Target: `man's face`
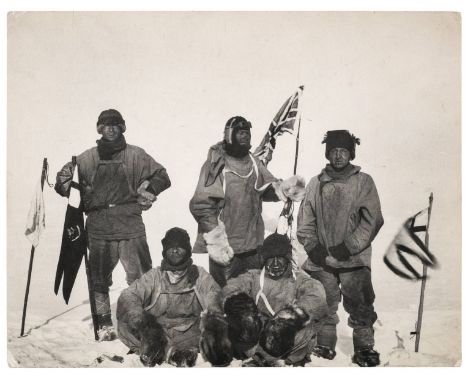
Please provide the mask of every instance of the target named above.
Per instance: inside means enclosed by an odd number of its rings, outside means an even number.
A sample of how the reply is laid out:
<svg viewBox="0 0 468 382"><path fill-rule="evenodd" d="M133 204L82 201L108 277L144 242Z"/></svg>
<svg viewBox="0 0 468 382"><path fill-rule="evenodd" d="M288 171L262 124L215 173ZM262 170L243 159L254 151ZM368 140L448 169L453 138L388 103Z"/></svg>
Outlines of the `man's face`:
<svg viewBox="0 0 468 382"><path fill-rule="evenodd" d="M349 164L350 160L350 153L348 149L344 148L334 148L330 150L329 154L329 158L330 164L335 170L339 171L343 169Z"/></svg>
<svg viewBox="0 0 468 382"><path fill-rule="evenodd" d="M119 126L115 125L111 126L110 125L106 125L102 128L101 132L103 139L107 141L113 141L117 139L121 134L121 130Z"/></svg>
<svg viewBox="0 0 468 382"><path fill-rule="evenodd" d="M240 129L242 130L238 130L235 134L235 139L238 144L242 146L248 146L250 145L251 137L250 129Z"/></svg>
<svg viewBox="0 0 468 382"><path fill-rule="evenodd" d="M182 263L185 260L187 252L184 248L178 247L173 247L166 250L166 257L169 262L173 265L178 265Z"/></svg>
<svg viewBox="0 0 468 382"><path fill-rule="evenodd" d="M278 278L284 274L288 267L289 260L286 258L281 256L274 256L276 257L269 258L266 260L265 265L265 269L267 274L272 278Z"/></svg>

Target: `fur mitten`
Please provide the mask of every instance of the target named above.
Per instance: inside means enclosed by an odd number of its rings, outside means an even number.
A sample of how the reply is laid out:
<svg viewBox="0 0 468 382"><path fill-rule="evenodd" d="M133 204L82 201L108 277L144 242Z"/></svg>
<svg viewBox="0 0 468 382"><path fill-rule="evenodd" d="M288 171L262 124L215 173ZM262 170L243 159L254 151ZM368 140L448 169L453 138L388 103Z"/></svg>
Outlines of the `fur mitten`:
<svg viewBox="0 0 468 382"><path fill-rule="evenodd" d="M326 263L326 258L328 255L328 253L325 247L319 242L318 242L316 246L311 250L307 253L308 256L313 263L319 266L324 266Z"/></svg>
<svg viewBox="0 0 468 382"><path fill-rule="evenodd" d="M140 326L139 335L141 341L139 353L140 353L140 360L144 366L153 367L157 364L161 364L165 359L168 345L168 340L165 332L162 326L158 322L155 316L144 311Z"/></svg>
<svg viewBox="0 0 468 382"><path fill-rule="evenodd" d="M274 357L286 358L287 354L294 346L294 342L297 332L303 328L309 321L309 316L302 308L295 306L287 306L276 313L274 317L268 321L260 337L260 344L267 353Z"/></svg>
<svg viewBox="0 0 468 382"><path fill-rule="evenodd" d="M212 312L202 312L200 326L201 331L200 342L200 352L202 355L204 360L209 362L214 366L228 366L233 359L231 342L228 337L228 325L224 316L220 313Z"/></svg>
<svg viewBox="0 0 468 382"><path fill-rule="evenodd" d="M203 236L206 242L208 252L210 259L219 264L225 266L229 264L234 255L233 251L229 244L226 232L224 222L219 221L217 226L214 229L207 233L203 234Z"/></svg>
<svg viewBox="0 0 468 382"><path fill-rule="evenodd" d="M126 312L126 314L125 321L132 334L138 337L140 334L140 330L142 326L144 313L140 310L134 310Z"/></svg>
<svg viewBox="0 0 468 382"><path fill-rule="evenodd" d="M350 259L351 255L350 251L348 249L344 243L345 242L343 242L336 246L334 246L329 248L330 253L332 257L339 261L346 261Z"/></svg>
<svg viewBox="0 0 468 382"><path fill-rule="evenodd" d="M260 334L262 328L262 324L255 301L245 293L240 293L227 298L224 304L224 309L229 327L229 336L232 341L240 342L254 345L258 342Z"/></svg>
<svg viewBox="0 0 468 382"><path fill-rule="evenodd" d="M301 202L305 195L305 180L301 176L295 175L283 181L279 181L272 183L272 185L278 198L284 202L290 199L295 202Z"/></svg>

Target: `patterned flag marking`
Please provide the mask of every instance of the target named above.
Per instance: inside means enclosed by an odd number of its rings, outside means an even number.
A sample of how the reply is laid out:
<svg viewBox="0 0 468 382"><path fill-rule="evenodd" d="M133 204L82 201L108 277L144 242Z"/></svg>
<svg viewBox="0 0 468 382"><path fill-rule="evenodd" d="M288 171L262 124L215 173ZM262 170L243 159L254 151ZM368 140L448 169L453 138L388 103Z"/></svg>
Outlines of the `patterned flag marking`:
<svg viewBox="0 0 468 382"><path fill-rule="evenodd" d="M267 132L259 145L252 154L257 157L266 165L271 161L273 151L276 146L276 139L284 133L286 132L292 134L299 115L299 102L301 95L302 97L303 86L300 86L291 97L288 98L274 117Z"/></svg>
<svg viewBox="0 0 468 382"><path fill-rule="evenodd" d="M43 195L43 192L40 179L37 183L35 192L31 201L30 207L27 219L25 234L27 238L31 243L34 247L38 247L40 236L45 228L45 211Z"/></svg>
<svg viewBox="0 0 468 382"><path fill-rule="evenodd" d="M418 265L423 264L432 268L436 268L438 264L436 258L429 250L424 243L423 237L427 230L428 208L427 208L406 220L402 227L390 245L384 256L384 262L394 273L403 278L411 280L420 280L424 277L417 269Z"/></svg>

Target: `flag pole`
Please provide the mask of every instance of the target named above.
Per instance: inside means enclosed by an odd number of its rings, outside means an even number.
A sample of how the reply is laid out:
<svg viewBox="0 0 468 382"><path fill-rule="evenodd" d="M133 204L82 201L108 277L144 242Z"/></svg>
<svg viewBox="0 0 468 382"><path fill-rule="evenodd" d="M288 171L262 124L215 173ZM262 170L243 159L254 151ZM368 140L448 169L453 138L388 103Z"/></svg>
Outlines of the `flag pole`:
<svg viewBox="0 0 468 382"><path fill-rule="evenodd" d="M298 128L296 138L295 159L294 164L293 175L296 175L297 170L298 158L299 145L300 133L301 121L302 117L302 113L300 111L298 122ZM291 199L288 199L287 204L285 207L285 210L288 211L288 221L291 226L292 223L291 219L292 207L293 203ZM304 86L302 85L298 87L301 89L301 97L302 95L302 91L304 90Z"/></svg>
<svg viewBox="0 0 468 382"><path fill-rule="evenodd" d="M289 227L291 227L292 223L292 211L293 203L291 199L288 199L285 203L285 204L281 213L280 212L280 216L284 216L288 218L287 219ZM301 119L302 117L301 113L299 114L298 123L298 129L296 137L295 160L294 162L293 175L296 175L298 159L299 142L300 134ZM301 95L302 97L302 92L304 89L304 85L298 86L301 90Z"/></svg>
<svg viewBox="0 0 468 382"><path fill-rule="evenodd" d="M416 330L415 348L415 352L419 351L420 334L421 332L423 311L424 297L427 275L427 265L423 263L423 275L421 283L420 302L419 301L418 316ZM426 231L425 236L425 244L426 248L429 248L429 230L431 214L433 201L433 195L432 191L429 197L428 218Z"/></svg>
<svg viewBox="0 0 468 382"><path fill-rule="evenodd" d="M293 175L297 175L296 174L298 159L299 142L300 134L301 121L302 117L302 111L299 116L298 125L298 131L296 137L296 144L295 157L294 170ZM302 84L299 88L301 89L301 97L302 95L302 91L304 90L304 86Z"/></svg>
<svg viewBox="0 0 468 382"><path fill-rule="evenodd" d="M28 274L26 287L24 301L22 317L21 330L20 336L22 337L24 336L24 332L26 315L29 293L33 264L35 251L35 247L36 246L32 245L30 255ZM43 162L41 178L41 190L43 190L46 174L48 164L47 162L47 158L43 158Z"/></svg>

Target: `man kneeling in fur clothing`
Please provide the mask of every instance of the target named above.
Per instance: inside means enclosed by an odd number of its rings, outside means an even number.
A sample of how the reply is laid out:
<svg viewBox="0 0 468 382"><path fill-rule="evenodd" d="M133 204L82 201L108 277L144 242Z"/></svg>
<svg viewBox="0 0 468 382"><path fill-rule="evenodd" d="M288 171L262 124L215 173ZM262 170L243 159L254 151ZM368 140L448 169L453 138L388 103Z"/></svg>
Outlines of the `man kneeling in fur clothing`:
<svg viewBox="0 0 468 382"><path fill-rule="evenodd" d="M235 358L245 359L243 366L279 366L286 365L302 366L310 360L309 355L316 342L316 333L322 319L326 317L328 311L324 289L321 283L311 278L301 270L294 272L292 268L292 248L287 236L274 233L265 239L260 251L264 266L261 270L250 270L235 278L229 280L223 290L224 308L229 327L229 337L232 343Z"/></svg>
<svg viewBox="0 0 468 382"><path fill-rule="evenodd" d="M130 351L139 354L141 362L146 366L154 366L165 361L176 366L194 366L200 349L205 360L216 366L226 366L232 361L231 343L228 338L227 323L223 316L221 308L221 290L214 280L204 269L193 264L191 257L192 253L189 236L185 230L178 228L171 228L162 240L163 250L163 259L160 267L150 270L124 290L117 301L118 334L121 341L130 348Z"/></svg>

